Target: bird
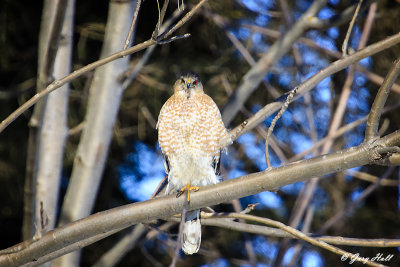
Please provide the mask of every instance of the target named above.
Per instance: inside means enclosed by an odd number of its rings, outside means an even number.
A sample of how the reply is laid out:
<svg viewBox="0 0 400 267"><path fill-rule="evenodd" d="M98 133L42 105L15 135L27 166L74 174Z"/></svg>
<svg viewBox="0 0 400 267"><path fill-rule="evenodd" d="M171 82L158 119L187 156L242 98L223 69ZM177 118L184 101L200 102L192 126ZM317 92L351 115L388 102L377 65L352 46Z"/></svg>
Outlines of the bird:
<svg viewBox="0 0 400 267"><path fill-rule="evenodd" d="M165 102L160 111L157 124L159 146L163 155L165 171L168 177L168 183L165 194L176 192L178 197L188 190L188 202L190 202L190 191L197 191L200 187L218 183L220 173L220 153L233 142L222 120L220 111L212 98L205 93L199 75L191 71L185 71L179 75L173 86L174 94ZM183 226L182 239L182 249L184 253L190 255L198 252L201 242L201 233L200 210L187 211Z"/></svg>

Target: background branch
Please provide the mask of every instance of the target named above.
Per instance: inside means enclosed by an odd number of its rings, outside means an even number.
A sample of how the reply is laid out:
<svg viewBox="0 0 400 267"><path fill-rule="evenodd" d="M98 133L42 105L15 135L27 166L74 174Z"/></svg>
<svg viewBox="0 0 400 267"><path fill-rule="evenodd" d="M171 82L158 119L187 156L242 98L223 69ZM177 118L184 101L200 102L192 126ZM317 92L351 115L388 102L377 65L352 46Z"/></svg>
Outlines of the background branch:
<svg viewBox="0 0 400 267"><path fill-rule="evenodd" d="M188 21L194 14L207 0L202 0L189 12L177 23L175 24L173 28L166 33L159 36L155 40L152 38L146 41L132 47L118 52L92 63L85 66L80 69L75 71L59 80L53 82L43 90L35 95L30 99L13 112L5 119L0 123L0 133L11 123L17 118L24 112L39 101L41 99L53 91L65 84L96 68L120 58L127 56L140 51L146 48L156 44L165 40L173 33Z"/></svg>
<svg viewBox="0 0 400 267"><path fill-rule="evenodd" d="M387 48L397 44L400 42L400 33L399 33L386 39L366 47L345 58L337 60L324 69L320 71L298 86L297 94L294 98L294 100L311 90L321 81L327 77L333 74L364 58L380 52ZM273 102L268 104L261 109L252 117L230 131L230 133L232 140L236 140L242 134L252 129L267 117L271 115L279 109L286 99L285 97L281 97Z"/></svg>
<svg viewBox="0 0 400 267"><path fill-rule="evenodd" d="M372 105L368 118L367 125L365 133L365 141L370 140L377 136L379 124L379 120L383 111L383 109L392 86L396 80L400 72L400 58L398 58L393 64L390 70L378 92Z"/></svg>
<svg viewBox="0 0 400 267"><path fill-rule="evenodd" d="M246 100L259 84L265 76L272 65L276 62L289 50L290 50L294 42L311 27L310 18L315 17L321 8L328 2L324 0L316 0L287 33L274 43L269 49L247 73L243 77L238 87L228 101L223 109L222 116L225 125L229 125Z"/></svg>
<svg viewBox="0 0 400 267"><path fill-rule="evenodd" d="M42 238L17 253L0 255L0 266L12 266L33 263L38 264L82 247L80 241L85 240L84 244L87 245L134 224L149 222L155 219L168 218L181 212L185 199L172 196L168 196L123 206L95 214L44 234ZM400 144L400 130L378 140L373 144L364 144L360 146L307 160L302 161L265 172L255 173L210 186L205 187L191 195L191 210L230 201L234 199L252 195L267 190L276 190L285 185L308 179L317 175L321 176L346 169L375 162L380 155L377 152L380 147L391 146Z"/></svg>

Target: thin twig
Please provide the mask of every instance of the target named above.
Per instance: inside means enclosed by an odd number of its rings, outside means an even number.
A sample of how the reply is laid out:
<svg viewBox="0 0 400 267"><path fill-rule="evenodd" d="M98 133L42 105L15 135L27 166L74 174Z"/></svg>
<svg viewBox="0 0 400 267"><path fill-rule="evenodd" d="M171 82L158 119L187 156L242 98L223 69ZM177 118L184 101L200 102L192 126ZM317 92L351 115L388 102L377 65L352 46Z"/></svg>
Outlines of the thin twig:
<svg viewBox="0 0 400 267"><path fill-rule="evenodd" d="M127 49L131 40L134 29L138 16L141 4L141 0L137 0L137 3L135 11L131 24L130 29L128 34L124 45L123 50Z"/></svg>
<svg viewBox="0 0 400 267"><path fill-rule="evenodd" d="M134 46L130 48L116 53L87 65L58 80L54 81L43 90L37 93L30 99L13 112L5 119L1 122L0 127L0 133L12 122L28 109L35 104L41 99L53 91L59 88L63 85L98 67L115 60L142 50L157 43L151 39L139 44Z"/></svg>
<svg viewBox="0 0 400 267"><path fill-rule="evenodd" d="M169 39L162 41L157 41L157 44L165 44L175 41L179 39L187 38L191 36L190 32L185 34L172 37Z"/></svg>
<svg viewBox="0 0 400 267"><path fill-rule="evenodd" d="M184 4L184 0L182 0L182 3L181 5L180 2L181 0L178 0L178 10L182 10L182 12L185 8Z"/></svg>
<svg viewBox="0 0 400 267"><path fill-rule="evenodd" d="M276 115L271 123L270 127L268 128L267 135L265 139L265 156L267 165L267 169L270 169L271 167L268 150L268 140L273 131L274 127L275 127L276 123L286 110L287 109L295 94L297 93L298 87L295 87L294 89L290 91L285 101L277 115Z"/></svg>
<svg viewBox="0 0 400 267"><path fill-rule="evenodd" d="M170 42L179 39L189 37L187 34L173 37L171 41L167 39L173 33L187 22L194 14L207 0L202 0L178 22L167 33L148 40L142 43L136 45L130 48L120 51L109 56L94 62L83 67L60 79L53 82L40 92L36 94L30 99L13 112L5 119L0 123L0 133L12 122L28 109L35 104L41 99L53 91L65 84L98 67L115 60L137 52L156 44L161 44Z"/></svg>
<svg viewBox="0 0 400 267"><path fill-rule="evenodd" d="M325 137L317 142L310 148L302 152L295 155L288 160L289 162L293 162L301 159L305 157L306 155L315 151L320 147L329 139L334 139L341 136L345 133L351 130L365 122L368 118L368 114L366 116L345 125L340 128L332 134L330 136L329 134ZM400 107L400 102L389 107L385 108L383 114L384 114L397 108Z"/></svg>
<svg viewBox="0 0 400 267"><path fill-rule="evenodd" d="M227 218L208 218L209 213L201 212L202 221L202 225L207 226L214 226L224 228L230 230L250 233L258 235L263 235L268 237L281 238L292 238L299 239L296 237L283 230L267 226L258 225L238 222L233 219ZM372 239L356 238L336 236L314 236L310 233L306 234L320 241L323 241L330 244L346 246L373 247L396 247L400 246L400 239ZM176 222L180 219L177 218L170 218L169 220Z"/></svg>
<svg viewBox="0 0 400 267"><path fill-rule="evenodd" d="M169 2L169 0L165 0L161 11L160 12L159 0L157 0L158 14L159 15L158 19L157 24L154 31L153 32L152 37L153 39L157 39L158 36L160 31L160 28L163 23L163 22L165 15Z"/></svg>
<svg viewBox="0 0 400 267"><path fill-rule="evenodd" d="M370 266L383 266L385 265L378 264L368 260L368 261L356 256L355 254L346 251L326 243L327 242L320 241L314 238L308 236L302 232L296 229L286 225L280 222L269 219L246 214L238 213L227 213L229 214L224 213L218 214L211 214L209 218L213 217L218 218L229 218L242 219L256 222L275 227L287 232L296 237L314 245L322 248L332 252L339 255L344 256L355 259Z"/></svg>
<svg viewBox="0 0 400 267"><path fill-rule="evenodd" d="M315 209L314 205L311 204L310 208L307 210L302 228L302 232L305 233L309 232L310 226L313 219L314 213L314 209ZM293 266L295 266L296 261L297 263L298 256L302 250L303 246L299 241L294 247L294 251L289 264L287 265L288 267Z"/></svg>
<svg viewBox="0 0 400 267"><path fill-rule="evenodd" d="M144 54L141 58L139 62L135 64L131 67L122 75L121 74L120 80L123 85L123 88L127 88L130 83L134 80L139 73L147 62L154 50L155 50L156 46L152 46L147 48ZM160 29L163 31L170 27L170 26L175 20L182 12L183 11L177 10L176 10L168 20L164 23L162 25Z"/></svg>
<svg viewBox="0 0 400 267"><path fill-rule="evenodd" d="M334 115L332 121L330 128L328 132L328 135L337 130L339 126L342 121L345 111L347 102L351 92L351 86L353 82L355 71L355 66L353 65L349 67L349 71L343 86L338 103L339 103ZM364 24L364 26L360 40L357 49L358 51L364 48L366 44L372 27L372 23L375 16L376 9L376 5L371 5L369 10L367 19ZM333 144L332 141L329 141L323 145L322 153L327 153ZM354 21L356 14L360 11L358 6L353 17ZM363 1L360 0L359 4Z"/></svg>
<svg viewBox="0 0 400 267"><path fill-rule="evenodd" d="M400 72L400 58L398 58L393 64L383 83L378 92L372 105L368 118L365 134L365 140L363 141L368 141L376 137L378 132L379 122L382 112L391 88L393 84L397 78Z"/></svg>
<svg viewBox="0 0 400 267"><path fill-rule="evenodd" d="M342 51L343 57L347 56L347 49L349 40L354 24L359 12L360 8L362 4L363 0L359 0L359 2L357 6L352 19L349 25L349 27L344 40L342 47Z"/></svg>
<svg viewBox="0 0 400 267"><path fill-rule="evenodd" d="M168 181L167 182L168 175L166 175L161 181L153 193L150 198L151 199L155 198L163 189L166 185Z"/></svg>
<svg viewBox="0 0 400 267"><path fill-rule="evenodd" d="M178 29L183 26L185 22L191 18L194 14L207 0L202 0L190 11L177 23L167 32L160 35L159 38L167 39L165 38L167 38Z"/></svg>
<svg viewBox="0 0 400 267"><path fill-rule="evenodd" d="M334 62L327 67L323 69L298 86L297 98L303 96L305 92L307 92L314 88L314 86L327 77L333 74L364 58L377 53L400 42L400 32L379 42L373 44L344 58L338 60ZM257 126L262 121L280 108L283 103L284 102L279 99L266 105L253 116L229 132L232 140L236 140L241 135Z"/></svg>
<svg viewBox="0 0 400 267"><path fill-rule="evenodd" d="M68 131L68 135L71 136L75 135L81 132L83 129L86 123L87 122L83 121L81 122L77 125L72 128L71 127Z"/></svg>
<svg viewBox="0 0 400 267"><path fill-rule="evenodd" d="M271 46L266 53L262 55L257 62L242 78L236 90L228 100L222 111L222 118L225 124L229 125L245 102L248 98L262 81L269 70L286 52L290 50L293 44L298 38L312 27L310 18L314 18L322 8L326 5L327 1L325 0L316 0L298 20L291 29Z"/></svg>
<svg viewBox="0 0 400 267"><path fill-rule="evenodd" d="M400 181L399 181L396 179L389 179L383 178L381 179L378 177L364 172L352 170L348 170L347 169L346 174L353 176L353 177L361 180L370 182L374 183L378 181L380 179L380 185L383 186L392 186L396 187L400 185Z"/></svg>
<svg viewBox="0 0 400 267"><path fill-rule="evenodd" d="M249 261L253 267L256 265L256 255L251 241L251 237L247 234L249 233L244 232L243 234L244 242L244 246L246 250ZM232 201L232 205L234 209L235 212L244 213L248 213L255 209L255 208L259 203L254 204L250 204L243 210L242 206L239 199L235 199L233 200ZM245 223L243 219L239 219L240 222Z"/></svg>
<svg viewBox="0 0 400 267"><path fill-rule="evenodd" d="M314 41L308 38L300 37L298 41L310 47L322 52L325 55L338 59L342 57L341 53L336 51L330 50L324 47L322 47ZM267 36L275 39L279 38L281 35L280 31L264 28L259 26L247 24L241 24L241 26L260 33ZM362 73L371 81L376 84L381 85L383 81L383 77L363 67L359 64L356 65L356 70ZM395 83L392 88L393 91L400 94L400 84ZM372 3L371 8L376 4L377 3ZM362 39L365 35L362 35ZM368 16L367 19L368 21Z"/></svg>

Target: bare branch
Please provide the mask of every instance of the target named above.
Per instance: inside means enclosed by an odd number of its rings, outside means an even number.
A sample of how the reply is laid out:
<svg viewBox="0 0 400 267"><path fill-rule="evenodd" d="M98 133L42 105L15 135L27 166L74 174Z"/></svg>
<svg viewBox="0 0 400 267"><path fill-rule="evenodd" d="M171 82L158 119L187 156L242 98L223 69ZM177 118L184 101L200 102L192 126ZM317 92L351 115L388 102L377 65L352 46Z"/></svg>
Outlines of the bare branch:
<svg viewBox="0 0 400 267"><path fill-rule="evenodd" d="M289 93L285 101L277 115L276 115L271 123L269 129L268 127L267 135L265 139L265 155L267 166L267 168L271 168L271 164L269 159L268 146L268 140L273 131L274 128L276 123L286 110L288 108L289 104L293 98L296 93L298 89L297 87L292 90Z"/></svg>
<svg viewBox="0 0 400 267"><path fill-rule="evenodd" d="M152 38L144 42L134 46L130 48L116 53L87 65L76 71L70 74L59 80L53 82L43 90L35 95L12 113L5 119L0 123L0 133L12 122L17 118L24 112L48 94L65 84L98 67L120 58L127 56L140 51L146 48L159 43L165 40L190 19L194 14L207 0L202 0L189 12L170 30L165 34L160 35L155 40ZM176 37L172 40L181 39Z"/></svg>
<svg viewBox="0 0 400 267"><path fill-rule="evenodd" d="M120 79L123 84L123 88L127 88L133 79L135 79L150 57L154 50L156 46L151 46L146 49L146 51L138 63L131 67L122 75ZM161 31L163 31L167 29L175 20L182 12L181 10L176 10L172 15L161 27Z"/></svg>
<svg viewBox="0 0 400 267"><path fill-rule="evenodd" d="M190 37L190 34L188 33L185 34L176 36L174 36L169 39L161 41L157 41L157 44L166 44L174 41L177 40Z"/></svg>
<svg viewBox="0 0 400 267"><path fill-rule="evenodd" d="M98 67L115 60L137 52L142 50L152 45L156 44L156 42L150 39L140 44L134 46L130 48L113 54L109 56L94 62L80 69L75 71L59 80L53 82L43 90L36 94L12 113L5 119L0 123L0 133L12 122L17 118L24 112L35 104L41 99L53 91L65 84Z"/></svg>
<svg viewBox="0 0 400 267"><path fill-rule="evenodd" d="M365 141L370 140L377 136L379 124L379 120L381 116L382 112L391 88L393 84L396 80L400 72L400 58L398 58L393 64L377 94L374 101L369 114L367 124L365 135Z"/></svg>
<svg viewBox="0 0 400 267"><path fill-rule="evenodd" d="M400 185L400 181L392 179L388 179L384 178L381 179L378 177L364 172L352 170L347 170L346 173L356 178L361 180L370 182L375 183L380 179L380 184L382 186L398 186Z"/></svg>
<svg viewBox="0 0 400 267"><path fill-rule="evenodd" d="M343 56L347 56L347 52L348 42L353 28L354 24L359 12L360 8L362 4L363 0L359 0L359 2L354 13L353 17L351 21L347 32L342 46L342 52Z"/></svg>
<svg viewBox="0 0 400 267"><path fill-rule="evenodd" d="M47 53L43 58L44 62L42 70L44 75L43 77L50 77L51 72L52 72L58 48L58 44L61 37L61 30L63 26L66 8L68 0L60 0L57 5L55 13L53 26L50 33L48 47L45 52Z"/></svg>
<svg viewBox="0 0 400 267"><path fill-rule="evenodd" d="M398 33L381 41L366 47L345 58L340 59L334 62L327 67L311 77L299 86L295 99L304 95L304 93L313 89L320 81L333 74L366 57L373 55L399 43L400 41L400 33ZM281 98L280 98L265 106L252 117L230 131L231 139L235 140L242 134L252 129L266 118L278 110L285 101Z"/></svg>
<svg viewBox="0 0 400 267"><path fill-rule="evenodd" d="M302 232L292 227L286 225L280 222L272 220L267 218L263 218L251 215L239 213L225 213L221 214L213 214L209 217L233 218L240 219L249 220L260 223L275 227L287 232L296 237L310 243L314 245L325 249L339 255L344 255L349 257L356 258L360 261L370 266L383 266L383 265L375 263L371 261L363 261L360 257L356 257L355 254L348 252L328 244L325 242L312 238L308 236Z"/></svg>
<svg viewBox="0 0 400 267"><path fill-rule="evenodd" d="M185 199L172 196L168 196L123 206L92 215L44 234L42 238L30 244L24 249L16 253L0 256L0 266L10 266L20 265L32 262L39 264L85 246L134 224L151 221L160 218L168 218L181 212ZM267 171L252 174L220 183L215 185L207 186L196 192L191 194L191 205L189 210L193 210L208 206L230 201L234 199L252 195L267 190L276 190L285 185L305 180L316 175L320 176L354 167L376 162L379 157L382 161L387 154L380 155L378 152L380 147L400 145L400 130L371 143L367 143L331 154L305 160Z"/></svg>
<svg viewBox="0 0 400 267"><path fill-rule="evenodd" d="M311 25L310 18L315 17L321 8L326 4L327 0L316 0L287 33L274 43L269 49L249 71L243 77L236 91L232 95L223 109L222 116L223 120L226 125L229 125L246 100L257 87L263 79L271 66L285 54L292 46L295 41L305 32L310 29Z"/></svg>
<svg viewBox="0 0 400 267"><path fill-rule="evenodd" d="M141 0L137 0L137 4L135 10L134 16L132 20L128 35L127 36L123 49L124 51L128 47L131 41L132 35L135 27L139 12L141 4Z"/></svg>
<svg viewBox="0 0 400 267"><path fill-rule="evenodd" d="M159 15L158 19L157 24L154 31L153 30L152 38L155 39L156 39L159 33L161 25L162 25L165 15L169 2L169 0L165 0L161 11L160 12L159 0L157 0L157 4Z"/></svg>
<svg viewBox="0 0 400 267"><path fill-rule="evenodd" d="M198 10L207 0L202 0L190 11L177 23L167 32L165 34L165 32L158 37L157 40L161 39L164 40L168 38L178 29L184 25Z"/></svg>
<svg viewBox="0 0 400 267"><path fill-rule="evenodd" d="M320 51L329 56L339 59L342 57L341 53L336 51L327 49L322 47L312 40L304 37L299 37L298 41L310 47ZM281 35L279 31L248 24L242 24L241 26L260 33L272 38L279 38ZM374 73L358 64L355 66L356 70L362 73L370 80L376 84L381 85L384 79L383 77ZM396 82L391 89L398 94L400 94L400 86ZM371 6L372 9L375 4L374 2ZM362 38L367 35L362 34Z"/></svg>
<svg viewBox="0 0 400 267"><path fill-rule="evenodd" d="M215 226L220 227L231 230L252 233L252 234L263 235L268 237L289 238L298 238L280 229L267 226L256 225L234 221L233 219L223 218L208 218L204 216L204 212L202 212L202 225L211 226ZM353 238L337 236L314 236L315 240L323 241L330 244L339 245L349 246L372 247L396 247L400 246L400 239L373 239ZM311 238L313 236L310 234Z"/></svg>
<svg viewBox="0 0 400 267"><path fill-rule="evenodd" d="M320 147L329 139L334 139L353 129L359 125L363 123L368 120L368 115L357 120L343 126L336 131L330 135L329 134L325 137L317 142L310 148L302 152L295 155L291 158L290 157L289 162L293 162L301 159L306 156L306 155L315 151ZM400 103L391 106L387 108L385 108L383 113L386 113L400 107Z"/></svg>

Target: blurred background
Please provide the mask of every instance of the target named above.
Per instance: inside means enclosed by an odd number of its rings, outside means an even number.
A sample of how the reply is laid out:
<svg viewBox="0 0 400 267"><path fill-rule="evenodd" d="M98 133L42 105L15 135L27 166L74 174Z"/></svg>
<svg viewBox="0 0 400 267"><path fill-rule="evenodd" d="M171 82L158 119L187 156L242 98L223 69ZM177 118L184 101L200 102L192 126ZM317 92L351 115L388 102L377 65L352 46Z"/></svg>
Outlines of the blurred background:
<svg viewBox="0 0 400 267"><path fill-rule="evenodd" d="M242 78L282 35L287 33L314 1L304 0L297 1L249 0L227 1L222 0L207 2L191 20L178 30L177 34L191 33L191 37L155 47L145 64L124 91L113 131L112 139L92 212L101 211L129 203L148 199L165 175L155 127L161 106L172 93L172 86L180 70L192 70L199 73L206 92L211 96L223 112L229 98L239 85ZM272 136L271 162L274 168L290 161L317 156L324 150L316 143L327 136L346 81L351 73L350 92L340 126L350 125L348 131L337 135L325 153L358 145L363 142L366 116L382 80L400 53L398 45L361 61L353 71L348 68L333 75L319 83L310 93L294 102L279 120ZM366 238L400 238L399 169L372 165L334 174L320 180L307 205L307 210L312 213L312 219L306 222L304 215L296 225L297 228L324 235ZM306 31L288 51L271 66L264 78L226 127L232 129L278 97L287 92L342 56L341 49L351 18L343 18L345 9L357 5L358 1L342 0L331 0L317 13L317 18L326 23L325 27ZM177 266L347 266L337 255L301 242L248 234L208 226L203 228L203 239L200 254L182 257ZM41 1L16 1L2 0L0 5L0 114L2 119L35 94L38 60L38 49L40 25L43 7ZM3 131L0 136L0 250L22 241L22 230L24 211L24 187L26 171L29 130L28 124L33 112L31 108ZM76 70L99 59L106 26L109 2L104 0L76 2L73 35L72 69ZM65 145L57 205L60 210L68 187L89 98L93 71L71 82L68 101L68 134ZM256 128L239 137L222 158L222 179L232 179L246 174L262 171L266 168L264 144L266 131L274 116L270 116ZM400 1L364 1L349 40L349 52L357 50L365 27L369 27L368 45L400 32ZM260 203L252 214L277 220L287 224L292 221L306 184L302 182L283 187L277 192L265 192L241 199L234 204L244 207L252 203ZM151 239L143 233L132 249L117 262L115 266L165 266L170 264L178 228L173 224L169 230L161 231ZM150 38L158 19L157 1L142 1L134 38L134 45ZM80 261L80 266L92 266L131 229L127 229L84 248ZM400 86L395 84L386 106L391 108L382 116L380 133L384 135L400 128ZM349 251L368 256L395 254L394 259L387 265L396 266L400 265L399 248L343 247ZM130 65L135 66L144 56L144 51L131 55ZM235 211L231 202L214 207L217 211ZM176 1L171 1L166 16L167 21L178 7ZM372 5L376 5L370 27L365 25ZM198 1L184 1L186 13ZM163 222L146 226L146 231L159 227ZM378 178L385 179L385 183L375 185Z"/></svg>

